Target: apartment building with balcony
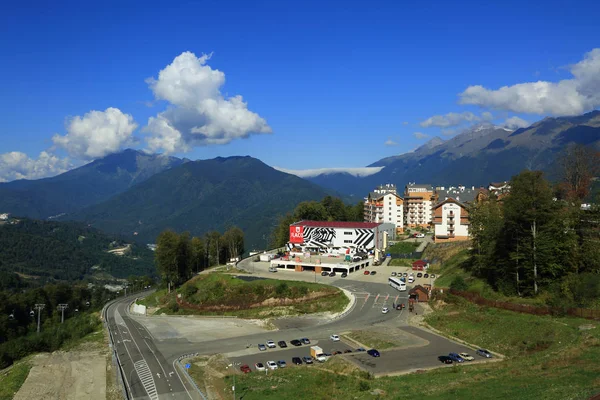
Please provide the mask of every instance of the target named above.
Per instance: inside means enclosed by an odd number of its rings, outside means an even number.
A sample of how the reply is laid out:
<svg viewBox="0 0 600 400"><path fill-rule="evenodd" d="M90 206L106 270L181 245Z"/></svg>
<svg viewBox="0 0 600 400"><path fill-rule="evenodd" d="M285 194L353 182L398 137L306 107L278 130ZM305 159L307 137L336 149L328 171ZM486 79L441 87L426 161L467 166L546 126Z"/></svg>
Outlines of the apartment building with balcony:
<svg viewBox="0 0 600 400"><path fill-rule="evenodd" d="M364 199L364 222L375 223L392 223L396 228L396 235L404 232L404 201L401 196L397 194L396 186L392 184L387 184L379 186Z"/></svg>
<svg viewBox="0 0 600 400"><path fill-rule="evenodd" d="M460 185L457 187L441 187L436 190L438 199L438 203L434 206L433 218L434 232L434 240L436 243L443 242L467 240L470 238L469 227L469 219L468 204L476 202L481 192L481 188L470 187L470 188Z"/></svg>
<svg viewBox="0 0 600 400"><path fill-rule="evenodd" d="M413 182L406 185L404 195L404 226L408 228L414 228L419 227L428 228L432 222L433 206L435 204L437 197L436 193L432 185L426 184L417 184Z"/></svg>

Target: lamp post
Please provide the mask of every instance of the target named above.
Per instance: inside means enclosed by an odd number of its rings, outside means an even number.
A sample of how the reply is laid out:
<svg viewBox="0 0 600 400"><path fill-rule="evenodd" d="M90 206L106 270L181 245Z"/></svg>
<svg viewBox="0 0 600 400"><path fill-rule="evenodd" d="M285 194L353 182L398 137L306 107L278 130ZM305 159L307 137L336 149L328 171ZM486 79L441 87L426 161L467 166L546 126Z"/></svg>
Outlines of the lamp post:
<svg viewBox="0 0 600 400"><path fill-rule="evenodd" d="M233 395L233 399L236 400L235 387L235 376L236 374L235 367L241 365L241 362L235 362L230 364L227 366L233 368L233 384L232 389Z"/></svg>

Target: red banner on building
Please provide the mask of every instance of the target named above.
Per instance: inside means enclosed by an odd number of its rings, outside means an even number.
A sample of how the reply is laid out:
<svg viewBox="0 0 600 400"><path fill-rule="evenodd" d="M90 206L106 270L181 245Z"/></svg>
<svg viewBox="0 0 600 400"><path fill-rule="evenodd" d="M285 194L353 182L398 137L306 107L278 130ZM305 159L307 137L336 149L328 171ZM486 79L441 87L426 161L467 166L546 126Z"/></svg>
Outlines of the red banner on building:
<svg viewBox="0 0 600 400"><path fill-rule="evenodd" d="M304 242L303 235L303 226L290 226L290 243L302 243Z"/></svg>

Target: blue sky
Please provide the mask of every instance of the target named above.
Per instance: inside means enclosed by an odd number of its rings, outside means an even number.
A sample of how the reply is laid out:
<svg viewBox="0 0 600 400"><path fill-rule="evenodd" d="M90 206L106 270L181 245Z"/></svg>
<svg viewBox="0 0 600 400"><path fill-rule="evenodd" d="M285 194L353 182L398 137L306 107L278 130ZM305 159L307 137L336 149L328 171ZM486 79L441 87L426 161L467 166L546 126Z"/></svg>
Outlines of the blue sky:
<svg viewBox="0 0 600 400"><path fill-rule="evenodd" d="M447 138L470 124L483 121L520 126L548 115L574 115L600 107L600 49L600 30L597 20L600 4L594 1L412 2L385 1L337 2L312 1L292 2L270 1L254 2L221 0L170 4L166 2L59 2L4 5L0 18L0 89L1 116L0 181L51 175L127 146L197 159L234 155L253 155L270 165L292 170L337 167L363 167L382 158L412 150L436 135Z"/></svg>

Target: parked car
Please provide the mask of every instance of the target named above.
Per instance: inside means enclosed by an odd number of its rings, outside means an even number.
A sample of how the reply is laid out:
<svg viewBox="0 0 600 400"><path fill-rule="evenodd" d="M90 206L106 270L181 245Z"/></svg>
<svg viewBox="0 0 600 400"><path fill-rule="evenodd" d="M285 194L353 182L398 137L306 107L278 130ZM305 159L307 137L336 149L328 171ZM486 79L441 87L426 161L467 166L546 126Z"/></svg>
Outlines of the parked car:
<svg viewBox="0 0 600 400"><path fill-rule="evenodd" d="M324 271L322 271L321 274L321 276L327 276L330 274L328 272Z"/></svg>
<svg viewBox="0 0 600 400"><path fill-rule="evenodd" d="M488 350L484 349L478 349L476 352L477 355L487 358L492 358L492 355Z"/></svg>
<svg viewBox="0 0 600 400"><path fill-rule="evenodd" d="M449 353L448 356L449 357L455 362L462 363L464 362L464 359L456 353Z"/></svg>
<svg viewBox="0 0 600 400"><path fill-rule="evenodd" d="M343 352L346 353L352 353L352 350L351 349L347 349Z"/></svg>
<svg viewBox="0 0 600 400"><path fill-rule="evenodd" d="M417 233L415 237L418 238L424 238L425 236L425 234L421 233Z"/></svg>
<svg viewBox="0 0 600 400"><path fill-rule="evenodd" d="M447 356L439 356L438 359L441 362L445 364L452 364L453 362L451 358Z"/></svg>
<svg viewBox="0 0 600 400"><path fill-rule="evenodd" d="M435 278L436 277L435 274L430 274L429 278L430 277L431 278Z"/></svg>
<svg viewBox="0 0 600 400"><path fill-rule="evenodd" d="M302 342L300 340L296 339L295 339L290 342L290 344L291 344L295 346L302 346Z"/></svg>
<svg viewBox="0 0 600 400"><path fill-rule="evenodd" d="M340 339L339 335L335 334L332 334L330 337L331 340L334 341L340 341Z"/></svg>
<svg viewBox="0 0 600 400"><path fill-rule="evenodd" d="M412 283L414 282L414 278L413 276L409 276L408 279L408 283Z"/></svg>
<svg viewBox="0 0 600 400"><path fill-rule="evenodd" d="M278 344L279 347L282 348L286 348L288 347L285 341L279 341Z"/></svg>
<svg viewBox="0 0 600 400"><path fill-rule="evenodd" d="M240 371L244 373L249 373L251 372L251 368L246 364L245 364L240 367Z"/></svg>
<svg viewBox="0 0 600 400"><path fill-rule="evenodd" d="M405 277L409 276L408 275L407 271L406 273L405 271L402 275Z"/></svg>
<svg viewBox="0 0 600 400"><path fill-rule="evenodd" d="M346 278L348 276L347 272L344 272L341 274L341 278Z"/></svg>
<svg viewBox="0 0 600 400"><path fill-rule="evenodd" d="M364 352L367 350L361 347L355 350L358 352Z"/></svg>
<svg viewBox="0 0 600 400"><path fill-rule="evenodd" d="M259 363L255 363L255 369L258 371L265 371L266 368L265 367L263 363L257 362Z"/></svg>
<svg viewBox="0 0 600 400"><path fill-rule="evenodd" d="M371 270L370 275L375 275L376 273L376 271L372 271Z"/></svg>
<svg viewBox="0 0 600 400"><path fill-rule="evenodd" d="M424 278L428 278L429 276L428 272L427 274L426 272L423 276Z"/></svg>
<svg viewBox="0 0 600 400"><path fill-rule="evenodd" d="M397 273L396 272L392 272L391 275L393 277L397 276Z"/></svg>
<svg viewBox="0 0 600 400"><path fill-rule="evenodd" d="M365 275L369 275L371 273L367 270L365 270L363 274Z"/></svg>
<svg viewBox="0 0 600 400"><path fill-rule="evenodd" d="M332 354L334 355L338 355L343 353L340 351L334 350Z"/></svg>
<svg viewBox="0 0 600 400"><path fill-rule="evenodd" d="M307 338L306 338L299 339L302 341L302 343L307 345L311 343L309 339Z"/></svg>
<svg viewBox="0 0 600 400"><path fill-rule="evenodd" d="M474 359L474 357L469 355L468 353L462 352L463 353L459 353L459 356L465 360L468 361L473 361Z"/></svg>
<svg viewBox="0 0 600 400"><path fill-rule="evenodd" d="M313 364L313 359L309 356L306 356L302 357L302 359L303 360L305 364Z"/></svg>
<svg viewBox="0 0 600 400"><path fill-rule="evenodd" d="M419 272L418 274L417 272L417 278L421 278L423 275L423 274Z"/></svg>
<svg viewBox="0 0 600 400"><path fill-rule="evenodd" d="M403 282L407 283L406 282L406 279L407 278L403 277L398 278Z"/></svg>
<svg viewBox="0 0 600 400"><path fill-rule="evenodd" d="M272 370L274 370L278 369L277 363L274 361L267 361L267 367Z"/></svg>
<svg viewBox="0 0 600 400"><path fill-rule="evenodd" d="M300 357L293 357L292 359L292 363L296 365L302 365L302 361Z"/></svg>
<svg viewBox="0 0 600 400"><path fill-rule="evenodd" d="M269 267L268 271L274 273L278 272L276 267Z"/></svg>
<svg viewBox="0 0 600 400"><path fill-rule="evenodd" d="M336 273L337 272L333 271L329 273L330 278L331 277L335 277L336 275Z"/></svg>
<svg viewBox="0 0 600 400"><path fill-rule="evenodd" d="M279 360L278 362L277 360L277 364L279 368L285 368L287 365L286 361L282 360Z"/></svg>
<svg viewBox="0 0 600 400"><path fill-rule="evenodd" d="M375 349L371 349L367 351L367 354L371 355L373 357L380 357L380 353Z"/></svg>
<svg viewBox="0 0 600 400"><path fill-rule="evenodd" d="M266 351L267 349L265 345L263 344L258 344L258 349L261 351Z"/></svg>
<svg viewBox="0 0 600 400"><path fill-rule="evenodd" d="M271 340L267 340L269 341L266 341L266 346L269 348L276 348L275 342Z"/></svg>
<svg viewBox="0 0 600 400"><path fill-rule="evenodd" d="M382 313L385 314L387 314L389 311L388 307L383 307L382 309Z"/></svg>

